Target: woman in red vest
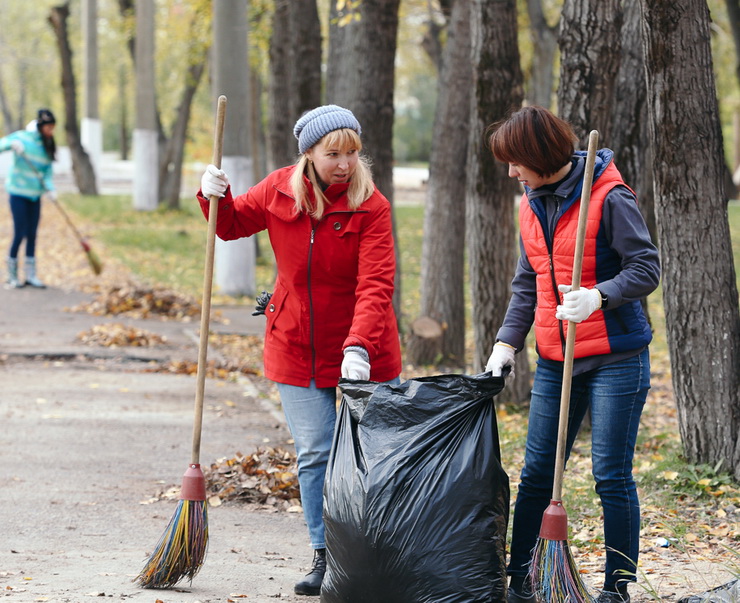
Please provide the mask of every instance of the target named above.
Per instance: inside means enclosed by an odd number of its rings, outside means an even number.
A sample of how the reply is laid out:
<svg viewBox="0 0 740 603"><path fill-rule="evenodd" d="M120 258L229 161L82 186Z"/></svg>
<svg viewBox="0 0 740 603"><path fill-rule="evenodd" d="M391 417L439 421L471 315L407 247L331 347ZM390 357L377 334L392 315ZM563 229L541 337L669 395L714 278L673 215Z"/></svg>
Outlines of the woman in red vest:
<svg viewBox="0 0 740 603"><path fill-rule="evenodd" d="M276 170L244 193L233 197L226 173L210 164L203 175L198 199L207 218L209 195L220 196L216 233L222 240L233 240L267 230L277 263L277 276L272 297L262 305L267 320L264 347L265 376L276 383L286 419L296 446L301 500L315 559L310 573L295 585L295 593L318 597L326 566L326 548L322 515L324 477L336 422L336 389L339 377L397 383L401 370L400 342L392 302L396 264L392 233L390 204L374 185L367 161L361 155L361 126L351 111L333 104L310 110L293 127L300 155L296 164Z"/></svg>
<svg viewBox="0 0 740 603"><path fill-rule="evenodd" d="M652 335L640 302L658 286L660 275L659 255L637 206L635 194L623 181L613 161L613 152L607 148L597 151L585 242L581 288L571 291L574 252L586 152L575 151L576 137L571 126L542 107L525 107L495 126L489 145L496 159L509 165L509 176L518 180L525 190L520 205L520 256L513 282L509 305L486 368L499 376L506 365L514 369L515 353L521 350L533 324L538 356L532 391L524 465L514 511L510 563L509 603L536 600L526 578L532 550L536 543L542 516L550 501L553 483L565 341L565 321L579 323L575 345L566 459L587 410L591 413L593 473L603 509L606 552L605 582L597 603L628 603L627 581L634 581L639 549L640 507L631 468L640 418L650 384L649 345Z"/></svg>

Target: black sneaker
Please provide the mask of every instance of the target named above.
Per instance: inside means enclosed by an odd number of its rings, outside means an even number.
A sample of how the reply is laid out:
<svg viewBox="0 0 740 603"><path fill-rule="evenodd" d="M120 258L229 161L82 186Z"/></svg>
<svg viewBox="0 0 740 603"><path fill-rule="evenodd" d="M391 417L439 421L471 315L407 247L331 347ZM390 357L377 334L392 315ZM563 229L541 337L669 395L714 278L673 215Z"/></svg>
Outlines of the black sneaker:
<svg viewBox="0 0 740 603"><path fill-rule="evenodd" d="M606 591L602 591L597 598L596 603L630 603L630 597L628 593L622 594L618 592Z"/></svg>
<svg viewBox="0 0 740 603"><path fill-rule="evenodd" d="M311 571L300 581L295 585L294 590L295 594L310 596L319 596L324 575L326 571L327 562L326 561L326 549L315 549Z"/></svg>
<svg viewBox="0 0 740 603"><path fill-rule="evenodd" d="M535 603L536 599L535 595L526 591L519 593L515 590L509 586L507 599L507 603Z"/></svg>

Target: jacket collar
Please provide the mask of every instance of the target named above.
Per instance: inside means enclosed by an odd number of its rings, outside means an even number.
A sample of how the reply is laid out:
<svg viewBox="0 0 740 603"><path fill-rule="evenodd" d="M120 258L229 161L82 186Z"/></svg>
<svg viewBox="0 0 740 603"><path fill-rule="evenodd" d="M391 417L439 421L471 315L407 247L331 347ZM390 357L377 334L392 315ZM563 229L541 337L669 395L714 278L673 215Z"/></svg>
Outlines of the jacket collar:
<svg viewBox="0 0 740 603"><path fill-rule="evenodd" d="M287 168L283 168L274 172L272 186L280 195L273 196L267 205L267 209L277 217L282 220L290 222L298 219L299 214L295 209L295 199L289 182L295 169L295 165ZM324 193L330 204L325 213L340 211L350 211L348 204L347 191L350 183L342 183L329 185ZM313 198L312 185L305 175L304 179L310 195Z"/></svg>

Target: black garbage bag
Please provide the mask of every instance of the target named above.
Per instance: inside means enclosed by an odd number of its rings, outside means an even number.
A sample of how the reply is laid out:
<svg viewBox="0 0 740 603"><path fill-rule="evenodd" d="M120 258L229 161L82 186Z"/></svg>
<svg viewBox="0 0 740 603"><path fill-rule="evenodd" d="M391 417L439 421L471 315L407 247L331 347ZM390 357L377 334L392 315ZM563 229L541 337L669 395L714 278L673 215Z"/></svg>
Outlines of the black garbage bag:
<svg viewBox="0 0 740 603"><path fill-rule="evenodd" d="M324 488L324 513L328 565L321 592L322 603L445 603L502 602L506 600L505 550L509 503L509 478L501 466L497 422L492 398L504 388L504 379L486 374L476 376L446 375L408 380L398 386L343 380L339 383L343 395Z"/></svg>
<svg viewBox="0 0 740 603"><path fill-rule="evenodd" d="M736 603L740 602L740 580L733 580L725 584L698 595L693 595L680 599L678 603Z"/></svg>

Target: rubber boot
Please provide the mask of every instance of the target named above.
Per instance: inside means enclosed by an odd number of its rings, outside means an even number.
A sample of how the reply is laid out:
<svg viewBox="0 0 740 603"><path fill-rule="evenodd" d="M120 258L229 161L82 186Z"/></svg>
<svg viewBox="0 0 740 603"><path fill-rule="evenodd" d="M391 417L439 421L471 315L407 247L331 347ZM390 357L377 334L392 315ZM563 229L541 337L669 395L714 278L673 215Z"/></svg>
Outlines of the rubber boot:
<svg viewBox="0 0 740 603"><path fill-rule="evenodd" d="M18 258L7 257L7 269L8 273L7 280L7 284L8 288L19 288L23 286L18 279Z"/></svg>
<svg viewBox="0 0 740 603"><path fill-rule="evenodd" d="M300 581L294 586L294 592L299 595L316 596L320 596L321 586L327 566L326 555L326 549L315 549L313 562L311 571Z"/></svg>
<svg viewBox="0 0 740 603"><path fill-rule="evenodd" d="M24 268L26 279L25 283L31 287L40 288L46 288L46 285L37 278L36 273L36 261L34 257L27 257L25 261Z"/></svg>

